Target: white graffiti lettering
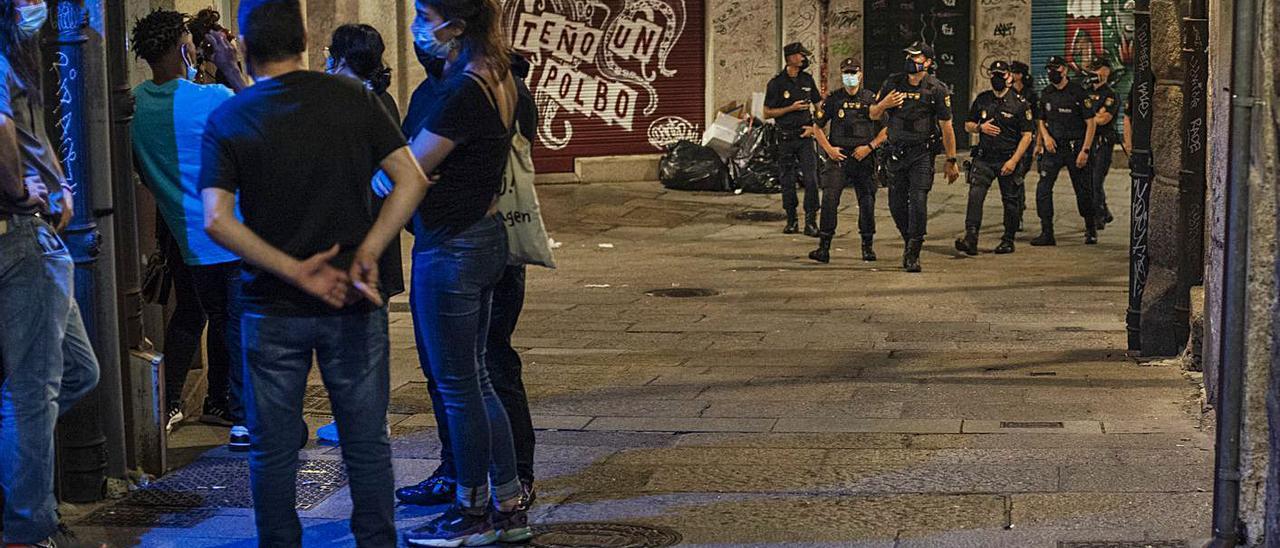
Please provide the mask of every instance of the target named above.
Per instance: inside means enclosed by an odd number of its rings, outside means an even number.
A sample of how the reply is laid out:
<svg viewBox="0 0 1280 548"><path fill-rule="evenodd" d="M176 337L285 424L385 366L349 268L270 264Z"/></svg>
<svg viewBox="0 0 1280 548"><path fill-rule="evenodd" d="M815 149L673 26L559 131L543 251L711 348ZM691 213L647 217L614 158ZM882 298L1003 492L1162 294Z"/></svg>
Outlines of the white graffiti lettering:
<svg viewBox="0 0 1280 548"><path fill-rule="evenodd" d="M619 126L630 132L633 128L635 109L635 92L626 85L598 78L576 70L571 66L547 59L542 71L542 78L539 82L538 86L544 97L552 99L562 108L572 113L598 117L610 124Z"/></svg>

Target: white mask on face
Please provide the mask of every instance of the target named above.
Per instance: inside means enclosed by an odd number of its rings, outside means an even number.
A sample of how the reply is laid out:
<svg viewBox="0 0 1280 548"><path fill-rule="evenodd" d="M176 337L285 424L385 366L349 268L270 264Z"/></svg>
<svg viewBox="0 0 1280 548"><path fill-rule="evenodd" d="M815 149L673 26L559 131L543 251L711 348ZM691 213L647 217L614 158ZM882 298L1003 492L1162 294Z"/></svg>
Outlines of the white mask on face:
<svg viewBox="0 0 1280 548"><path fill-rule="evenodd" d="M855 74L843 73L842 76L842 82L846 88L857 88L860 84L860 74Z"/></svg>
<svg viewBox="0 0 1280 548"><path fill-rule="evenodd" d="M20 36L24 39L29 39L35 36L43 26L47 19L48 13L47 5L43 2L33 5L17 7L18 21L18 28Z"/></svg>

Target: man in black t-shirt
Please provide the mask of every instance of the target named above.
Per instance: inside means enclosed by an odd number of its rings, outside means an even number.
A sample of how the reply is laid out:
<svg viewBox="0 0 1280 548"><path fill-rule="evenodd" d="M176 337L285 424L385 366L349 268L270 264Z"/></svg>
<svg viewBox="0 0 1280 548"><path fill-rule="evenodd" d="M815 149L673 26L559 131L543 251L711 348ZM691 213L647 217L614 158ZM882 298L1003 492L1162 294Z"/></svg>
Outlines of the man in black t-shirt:
<svg viewBox="0 0 1280 548"><path fill-rule="evenodd" d="M1046 65L1050 83L1041 93L1040 98L1042 118L1038 121L1040 137L1038 148L1040 177L1036 193L1036 209L1042 225L1042 233L1030 242L1032 246L1055 246L1053 191L1056 180L1062 168L1067 168L1077 200L1078 211L1085 221L1085 244L1090 245L1097 244L1096 225L1096 211L1093 200L1093 193L1087 168L1096 128L1092 109L1086 105L1088 99L1086 90L1067 79L1067 62L1062 56L1053 56Z"/></svg>
<svg viewBox="0 0 1280 548"><path fill-rule="evenodd" d="M804 189L805 235L813 237L818 236L817 217L819 202L817 175L817 158L813 140L814 108L822 99L818 86L810 74L806 71L811 53L799 42L789 44L784 48L786 68L769 81L766 92L764 114L766 119L775 119L779 141L777 145L779 175L783 196L783 204L787 217L787 224L784 233L793 234L799 231L796 209L798 205L796 182L797 177L803 178Z"/></svg>
<svg viewBox="0 0 1280 548"><path fill-rule="evenodd" d="M877 257L874 251L876 184L874 180L875 164L874 151L888 138L877 122L870 119L869 109L875 102L875 94L863 86L861 65L854 58L847 58L841 64L843 87L828 96L819 112L819 123L815 133L816 138L830 159L822 178L822 198L818 248L809 254L810 259L824 263L830 261L830 247L837 225L837 212L845 186L854 188L859 207L859 230L862 240L863 261L875 261ZM823 131L823 126L829 126L830 135Z"/></svg>
<svg viewBox="0 0 1280 548"><path fill-rule="evenodd" d="M919 41L904 49L904 72L889 76L878 95L879 102L869 109L872 120L884 120L887 129L889 161L888 170L892 178L889 187L889 204L891 213L904 241L903 269L909 272L922 271L919 259L927 226L927 201L934 179L934 142L940 137L946 154L945 175L950 185L959 177L954 130L952 124L950 89L945 83L928 73L935 61L934 48Z"/></svg>
<svg viewBox="0 0 1280 548"><path fill-rule="evenodd" d="M260 545L299 546L303 535L295 508L296 457L308 436L300 405L314 355L320 366L338 427L353 498L351 527L358 545L392 546L398 542L393 513L391 459L385 416L389 398L388 320L377 289L379 256L413 213L429 185L397 127L378 100L357 81L305 70L302 58L307 38L299 0L242 0L239 11L240 27L256 84L214 111L204 134L200 183L208 234L243 260L241 303L247 420L251 438L250 475ZM395 184L375 222L371 212L371 178L382 167ZM244 222L234 215L237 192Z"/></svg>
<svg viewBox="0 0 1280 548"><path fill-rule="evenodd" d="M1110 60L1106 57L1097 57L1091 62L1089 80L1090 84L1086 107L1091 109L1097 126L1094 144L1090 157L1089 172L1097 215L1095 226L1100 230L1115 219L1106 204L1105 181L1111 167L1114 148L1118 136L1116 130L1115 115L1123 109L1120 99L1110 83L1112 69Z"/></svg>
<svg viewBox="0 0 1280 548"><path fill-rule="evenodd" d="M956 249L970 256L977 255L978 234L981 228L984 203L993 180L998 179L1003 205L1004 232L1000 244L993 250L998 254L1014 253L1014 239L1020 215L1018 188L1023 186L1021 162L1032 141L1033 117L1030 106L1023 97L1012 91L1010 66L1004 61L995 61L990 68L992 89L979 94L970 108L970 118L964 126L968 133L979 135L979 144L972 151L968 180L970 186L965 223L965 236L956 241Z"/></svg>

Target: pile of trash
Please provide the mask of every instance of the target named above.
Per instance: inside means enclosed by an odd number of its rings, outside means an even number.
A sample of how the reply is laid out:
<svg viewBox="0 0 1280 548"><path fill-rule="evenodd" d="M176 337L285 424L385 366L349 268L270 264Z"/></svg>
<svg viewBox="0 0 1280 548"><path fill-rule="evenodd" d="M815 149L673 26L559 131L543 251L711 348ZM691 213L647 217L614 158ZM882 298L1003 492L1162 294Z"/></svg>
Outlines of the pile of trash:
<svg viewBox="0 0 1280 548"><path fill-rule="evenodd" d="M744 120L722 113L704 135L702 145L684 139L669 146L659 163L659 178L664 187L675 190L739 192L767 194L781 192L776 161L776 128L755 117Z"/></svg>

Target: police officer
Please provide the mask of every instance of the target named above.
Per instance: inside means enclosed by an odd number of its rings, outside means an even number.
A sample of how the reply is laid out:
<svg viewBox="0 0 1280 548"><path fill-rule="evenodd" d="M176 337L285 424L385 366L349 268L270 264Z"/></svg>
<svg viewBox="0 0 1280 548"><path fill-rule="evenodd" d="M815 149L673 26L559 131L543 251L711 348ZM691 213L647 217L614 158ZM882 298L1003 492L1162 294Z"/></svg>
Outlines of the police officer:
<svg viewBox="0 0 1280 548"><path fill-rule="evenodd" d="M1021 164L1033 139L1033 117L1030 106L1025 99L1011 89L1013 76L1009 64L1003 61L994 61L990 67L991 90L982 92L973 102L965 128L968 133L979 135L979 144L972 151L968 180L970 186L965 224L965 236L955 241L956 249L970 256L977 255L978 234L982 224L983 206L993 180L998 179L1003 206L1004 234L994 253L1006 254L1015 252L1014 239L1020 216L1018 188L1023 185Z"/></svg>
<svg viewBox="0 0 1280 548"><path fill-rule="evenodd" d="M1089 169L1095 205L1098 213L1095 225L1100 231L1114 219L1107 205L1105 190L1105 180L1111 167L1114 148L1117 138L1115 114L1122 110L1121 101L1110 84L1110 78L1112 71L1110 60L1105 56L1095 58L1091 64L1087 81L1090 86L1087 107L1093 109L1097 127L1094 146L1091 153Z"/></svg>
<svg viewBox="0 0 1280 548"><path fill-rule="evenodd" d="M1034 153L1040 142L1040 136L1038 130L1038 121L1041 117L1040 111L1039 96L1035 89L1029 65L1021 61L1012 61L1009 65L1013 78L1012 83L1013 90L1024 98L1031 107L1033 119L1033 146L1030 153L1024 154L1022 163L1019 168L1024 184L1018 187L1018 200L1019 204L1018 231L1023 231L1026 206L1026 191L1025 176L1031 170Z"/></svg>
<svg viewBox="0 0 1280 548"><path fill-rule="evenodd" d="M1046 67L1050 84L1040 93L1042 118L1039 122L1041 141L1038 152L1040 177L1036 194L1036 208L1042 224L1042 233L1030 243L1034 246L1055 246L1053 188L1061 169L1067 167L1076 196L1078 211L1086 222L1085 244L1097 244L1096 224L1097 211L1092 198L1093 193L1089 172L1089 156L1096 128L1092 110L1087 104L1088 94L1083 87L1070 81L1067 76L1067 62L1060 56L1050 57Z"/></svg>
<svg viewBox="0 0 1280 548"><path fill-rule="evenodd" d="M959 178L949 87L928 72L935 61L933 47L917 42L905 49L904 71L890 76L883 85L878 96L878 102L869 109L870 119L884 121L887 131L888 171L890 175L889 204L892 215L905 243L903 266L907 272L921 272L920 254L926 232L928 192L932 189L934 174L934 141L940 137L946 156L944 171L949 184Z"/></svg>
<svg viewBox="0 0 1280 548"><path fill-rule="evenodd" d="M809 254L810 259L823 263L829 262L831 244L837 225L837 214L844 188L852 185L858 202L859 219L858 224L862 242L862 257L865 262L878 260L872 245L876 231L875 210L877 186L874 180L875 164L874 151L883 144L886 136L869 116L870 107L876 102L875 94L863 86L861 66L854 58L846 58L841 64L843 87L829 95L818 112L819 122L814 135L830 160L821 182L822 192L818 248ZM829 127L830 135L823 131L824 126Z"/></svg>
<svg viewBox="0 0 1280 548"><path fill-rule="evenodd" d="M804 233L815 238L818 232L816 219L819 206L817 175L817 158L813 135L814 116L813 109L822 99L816 82L806 71L811 53L801 44L797 42L784 46L786 68L767 83L764 114L767 119L775 119L779 140L777 147L781 183L783 191L783 205L787 215L787 223L784 233L793 234L798 232L796 176L803 177L805 221Z"/></svg>

